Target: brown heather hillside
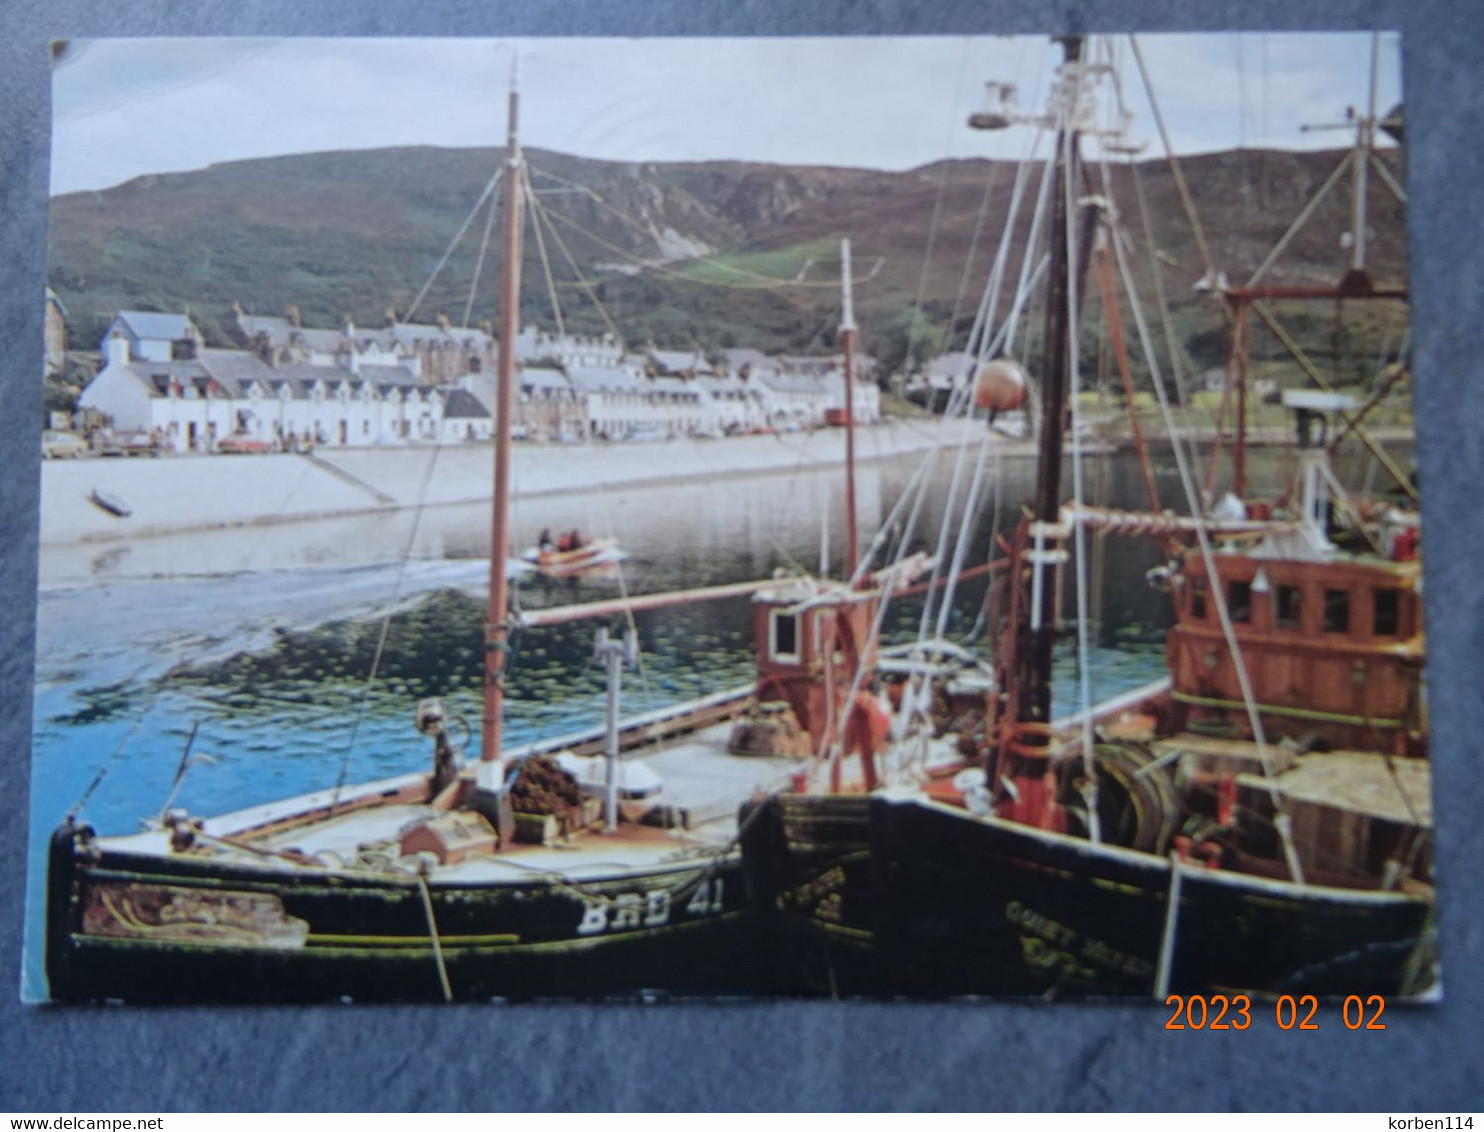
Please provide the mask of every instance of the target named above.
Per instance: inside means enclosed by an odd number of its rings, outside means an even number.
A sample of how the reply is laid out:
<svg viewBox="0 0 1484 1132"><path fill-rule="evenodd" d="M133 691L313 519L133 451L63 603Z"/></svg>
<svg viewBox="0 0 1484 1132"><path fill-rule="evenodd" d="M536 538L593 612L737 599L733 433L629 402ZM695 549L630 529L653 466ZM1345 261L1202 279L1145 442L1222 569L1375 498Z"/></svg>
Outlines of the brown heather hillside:
<svg viewBox="0 0 1484 1132"><path fill-rule="evenodd" d="M804 350L831 347L838 313L836 240L851 236L859 275L881 266L857 291L866 347L888 361L900 360L920 286L923 348L960 344L996 250L1015 175L1012 165L953 160L905 172L727 162L625 164L528 150L537 194L578 268L571 267L551 230L544 231L568 328L591 332L604 326L584 291L594 289L629 343ZM298 305L308 323L331 324L347 314L363 325L380 324L389 308L404 314L499 161L499 151L420 147L301 155L221 164L196 172L143 177L108 190L65 195L52 201L49 279L71 312L74 343L89 349L119 307L191 311L218 342L233 301L262 314ZM1340 159L1336 152L1235 151L1187 158L1182 164L1219 267L1234 283L1245 279ZM1167 163L1152 159L1139 167L1181 332L1202 365L1220 355L1220 315L1190 289L1204 272ZM1271 278L1293 283L1337 279L1347 260L1339 239L1348 222L1348 180L1331 193ZM1376 279L1405 278L1404 217L1400 205L1373 179L1371 264ZM484 220L481 214L416 315L463 317ZM1152 300L1147 256L1128 167L1113 169L1114 194L1134 237L1141 292ZM536 239L527 234L524 319L553 325ZM1333 311L1293 312L1295 330L1315 349L1330 350ZM493 318L495 270L486 263L471 322ZM1360 320L1354 352L1373 349L1390 330L1369 314ZM970 246L987 198L981 237L969 264ZM1399 153L1381 155L1399 173ZM960 340L947 333L956 311Z"/></svg>

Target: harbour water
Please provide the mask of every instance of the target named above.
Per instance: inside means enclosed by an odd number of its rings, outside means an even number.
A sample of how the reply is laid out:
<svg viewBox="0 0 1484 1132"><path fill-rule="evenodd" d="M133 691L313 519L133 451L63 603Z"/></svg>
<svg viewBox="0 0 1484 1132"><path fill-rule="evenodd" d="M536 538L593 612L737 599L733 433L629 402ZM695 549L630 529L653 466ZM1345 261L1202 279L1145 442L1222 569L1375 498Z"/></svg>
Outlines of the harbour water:
<svg viewBox="0 0 1484 1132"><path fill-rule="evenodd" d="M430 764L429 744L412 727L417 699L435 695L470 726L470 756L477 742L489 512L485 505L460 505L44 551L38 621L24 999L45 999L41 957L44 846L49 832L82 799L82 816L102 833L128 832L163 808L193 727L192 764L171 804L202 814L223 812L324 787L418 770ZM525 501L516 508L514 547L530 546L543 528L616 537L628 557L608 575L559 580L524 573L515 591L525 609L767 577L778 569L843 570L842 476L816 470L572 494ZM743 598L638 613L643 668L625 678L625 707L638 712L749 683L753 661L748 600ZM594 623L578 622L518 632L510 665L507 735L512 744L600 724L604 678L590 660ZM1111 696L1161 675L1168 600L1145 585L1144 572L1160 560L1154 544L1124 539L1099 553L1094 564L1099 620L1091 671L1094 698ZM984 495L970 530L966 563L985 561L995 527L1007 534L1031 488L1032 460L989 457ZM863 468L857 491L863 542L881 525L913 474L916 458ZM1089 459L1090 496L1113 506L1143 506L1141 479L1131 457ZM952 492L954 452L938 456L913 543L932 551ZM950 637L972 636L985 593L983 581L956 589L948 623ZM922 617L922 598L900 602L887 623L892 639L911 639ZM1072 705L1076 667L1070 641L1059 656L1057 701ZM1252 473L1279 483L1283 456L1257 456ZM1159 469L1161 488L1174 506L1173 465ZM970 476L960 475L959 507ZM958 528L950 522L949 554Z"/></svg>

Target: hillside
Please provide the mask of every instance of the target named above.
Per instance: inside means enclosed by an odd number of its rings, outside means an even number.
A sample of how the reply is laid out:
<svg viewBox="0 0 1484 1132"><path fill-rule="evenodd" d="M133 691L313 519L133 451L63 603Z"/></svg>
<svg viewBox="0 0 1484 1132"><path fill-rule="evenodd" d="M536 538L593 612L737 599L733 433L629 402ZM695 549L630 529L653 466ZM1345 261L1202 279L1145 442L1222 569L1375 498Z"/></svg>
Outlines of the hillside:
<svg viewBox="0 0 1484 1132"><path fill-rule="evenodd" d="M919 340L936 349L952 318L966 328L991 263L1014 179L1013 166L973 160L945 162L906 172L739 163L623 164L530 149L533 183L554 227L542 230L568 329L596 331L604 324L585 292L592 288L629 342L806 350L831 346L838 317L836 240L852 237L859 276L880 265L856 293L867 348L890 363L903 355L920 286ZM500 151L418 147L311 154L227 163L188 173L142 177L105 191L68 194L52 200L49 281L68 306L73 344L90 350L116 308L189 309L216 341L233 302L263 314L298 305L307 323L332 324L347 314L363 325L379 325L389 309L405 313L500 160ZM1182 164L1220 266L1234 281L1250 273L1339 160L1336 153L1235 151L1186 159ZM1166 162L1143 164L1142 177L1181 333L1205 365L1220 356L1220 317L1190 289L1204 271ZM1330 194L1273 278L1318 283L1339 277L1349 195L1342 186ZM484 223L482 212L416 314L463 316ZM1403 209L1378 185L1372 195L1372 271L1378 279L1402 279L1405 272ZM523 318L554 326L537 242L528 228ZM1115 192L1135 231L1140 276L1148 272L1129 171L1115 169ZM1295 322L1307 343L1327 349L1334 312L1315 309ZM486 263L470 321L493 318L495 271ZM986 219L960 295L981 206L987 199ZM1382 332L1361 332L1368 349Z"/></svg>

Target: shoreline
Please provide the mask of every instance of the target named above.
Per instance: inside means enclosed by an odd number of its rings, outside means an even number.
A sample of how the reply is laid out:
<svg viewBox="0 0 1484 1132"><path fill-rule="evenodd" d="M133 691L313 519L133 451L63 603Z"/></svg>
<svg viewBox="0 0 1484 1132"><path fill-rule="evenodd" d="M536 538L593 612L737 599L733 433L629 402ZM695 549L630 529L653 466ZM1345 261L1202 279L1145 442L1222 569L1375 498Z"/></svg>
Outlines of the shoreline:
<svg viewBox="0 0 1484 1132"><path fill-rule="evenodd" d="M313 454L215 455L42 461L40 543L42 547L95 546L182 534L269 527L489 502L492 496L493 449L488 445L323 449ZM810 432L709 439L682 438L641 444L515 445L512 463L514 500L539 499L608 488L635 489L841 467L844 462L844 430L821 429ZM863 466L918 458L929 450L977 440L985 435L984 423L933 419L897 419L857 430L857 462ZM1033 441L990 433L1002 457L1028 458L1034 455ZM127 518L107 513L88 498L96 487L115 494L133 509ZM1290 431L1266 430L1248 437L1252 448L1292 447ZM1124 453L1133 447L1129 437L1094 438L1089 450ZM1372 434L1386 442L1411 440L1410 429L1381 429ZM1211 443L1210 430L1191 430L1180 435L1186 442ZM1168 452L1170 437L1156 434L1145 439L1158 452Z"/></svg>
<svg viewBox="0 0 1484 1132"><path fill-rule="evenodd" d="M489 445L331 449L308 455L205 455L42 462L40 542L42 546L97 545L186 533L260 527L486 502L492 498L493 449ZM812 432L699 440L683 439L632 445L517 445L513 452L513 498L528 500L602 488L636 488L837 467L844 464L844 432L836 428ZM985 434L982 422L893 421L857 430L857 463L871 464L916 457L932 449L978 439ZM88 498L95 487L120 496L133 510L126 518L106 513ZM1027 441L1000 437L1002 455L1021 456L1033 452Z"/></svg>

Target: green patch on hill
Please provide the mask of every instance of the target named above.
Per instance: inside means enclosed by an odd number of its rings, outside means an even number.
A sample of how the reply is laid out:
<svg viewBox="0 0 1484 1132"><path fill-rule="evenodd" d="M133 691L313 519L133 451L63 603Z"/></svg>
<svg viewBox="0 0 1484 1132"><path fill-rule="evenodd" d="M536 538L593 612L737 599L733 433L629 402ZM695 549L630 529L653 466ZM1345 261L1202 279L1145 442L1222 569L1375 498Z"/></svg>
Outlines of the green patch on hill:
<svg viewBox="0 0 1484 1132"><path fill-rule="evenodd" d="M817 239L787 246L755 250L742 250L689 261L676 267L675 272L688 281L705 284L753 289L763 289L795 283L801 274L809 278L809 269L827 260L833 270L839 259L839 241L824 239ZM824 272L813 272L814 282L829 281Z"/></svg>

